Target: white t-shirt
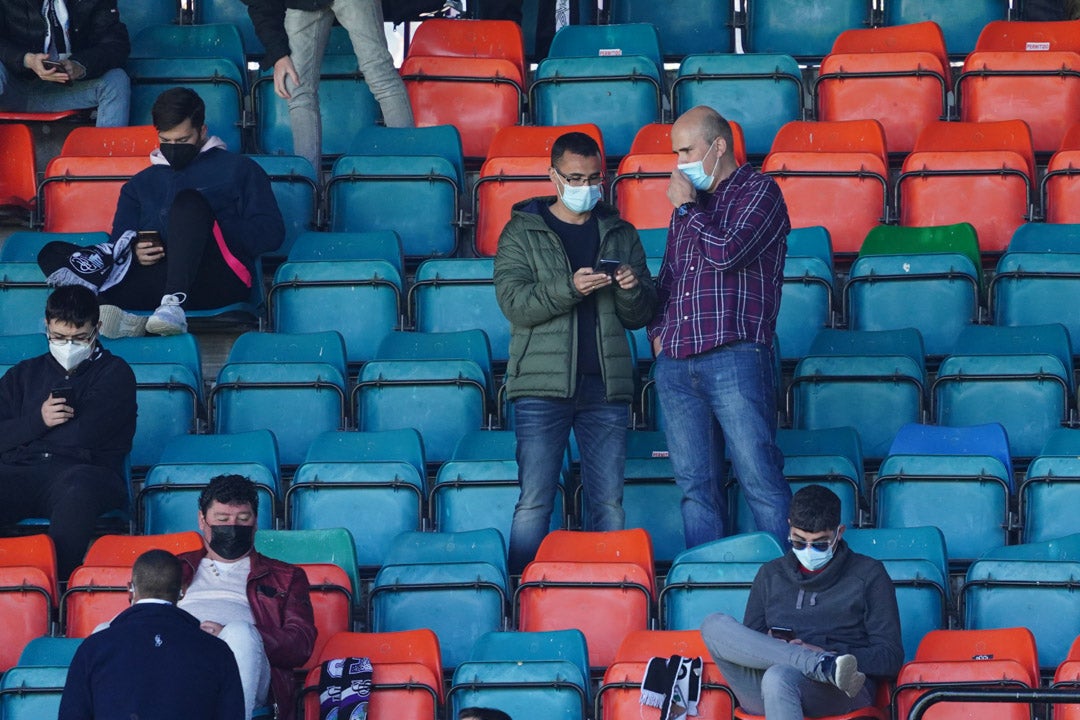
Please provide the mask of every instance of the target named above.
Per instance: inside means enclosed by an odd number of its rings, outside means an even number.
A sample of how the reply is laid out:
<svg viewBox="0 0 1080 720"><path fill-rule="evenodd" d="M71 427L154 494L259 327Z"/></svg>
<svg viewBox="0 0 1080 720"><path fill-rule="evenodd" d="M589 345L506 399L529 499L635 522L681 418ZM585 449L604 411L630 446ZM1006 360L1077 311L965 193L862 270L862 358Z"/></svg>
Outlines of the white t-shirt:
<svg viewBox="0 0 1080 720"><path fill-rule="evenodd" d="M232 622L241 621L254 624L254 619L246 592L247 579L250 572L250 556L231 563L215 561L205 556L200 562L190 585L177 605L202 621L211 621L226 625Z"/></svg>

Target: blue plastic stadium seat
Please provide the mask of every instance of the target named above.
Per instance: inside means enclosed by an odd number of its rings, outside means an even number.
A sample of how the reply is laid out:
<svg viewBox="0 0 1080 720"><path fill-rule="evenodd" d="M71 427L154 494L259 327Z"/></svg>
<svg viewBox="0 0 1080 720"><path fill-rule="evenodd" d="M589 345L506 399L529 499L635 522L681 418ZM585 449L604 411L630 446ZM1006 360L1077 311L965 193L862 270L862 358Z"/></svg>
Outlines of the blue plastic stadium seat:
<svg viewBox="0 0 1080 720"><path fill-rule="evenodd" d="M458 258L423 261L417 269L413 284L410 289L409 308L414 327L418 332L449 332L478 328L484 331L491 345L493 363L506 363L509 357L510 324L498 306L494 290L492 258Z"/></svg>
<svg viewBox="0 0 1080 720"><path fill-rule="evenodd" d="M792 230L789 234L784 269L784 283L777 323L777 330L782 360L797 361L805 355L818 331L832 326L833 318L835 276L832 263L832 249L827 229L819 226Z"/></svg>
<svg viewBox="0 0 1080 720"><path fill-rule="evenodd" d="M864 0L821 0L809 3L798 0L748 0L744 45L746 53L785 53L801 59L821 58L828 53L836 36L845 30L869 25L870 4Z"/></svg>
<svg viewBox="0 0 1080 720"><path fill-rule="evenodd" d="M732 4L723 0L696 0L680 3L678 7L642 0L614 0L610 6L610 19L613 24L634 23L651 23L657 27L665 58L676 60L692 53L729 53L735 50L733 29Z"/></svg>
<svg viewBox="0 0 1080 720"><path fill-rule="evenodd" d="M123 22L127 28L129 36L134 37L147 27L175 23L178 17L179 9L177 0L118 0L117 7Z"/></svg>
<svg viewBox="0 0 1080 720"><path fill-rule="evenodd" d="M1006 0L971 0L961 3L942 4L936 0L889 0L885 4L884 25L897 25L932 20L940 25L951 57L960 58L974 50L979 34L989 21L1008 19L1010 3Z"/></svg>
<svg viewBox="0 0 1080 720"><path fill-rule="evenodd" d="M108 234L104 232L90 232L56 233L32 231L17 231L8 236L0 249L0 262L15 262L36 263L38 254L42 247L49 242L60 241L82 246L88 246L108 241Z"/></svg>
<svg viewBox="0 0 1080 720"><path fill-rule="evenodd" d="M1024 543L1045 541L1072 533L1076 531L1074 508L1080 503L1080 430L1062 428L1052 432L1040 452L1031 462L1019 489L1021 528L1021 538Z"/></svg>
<svg viewBox="0 0 1080 720"><path fill-rule="evenodd" d="M251 157L266 173L270 179L272 191L277 202L285 223L285 238L280 248L267 255L271 257L287 257L296 239L302 234L314 228L318 219L319 183L316 173L307 160L297 156L282 156L252 155Z"/></svg>
<svg viewBox="0 0 1080 720"><path fill-rule="evenodd" d="M51 291L46 283L45 278L36 262L0 262L0 335L14 335L44 332L45 326L44 313L46 300Z"/></svg>

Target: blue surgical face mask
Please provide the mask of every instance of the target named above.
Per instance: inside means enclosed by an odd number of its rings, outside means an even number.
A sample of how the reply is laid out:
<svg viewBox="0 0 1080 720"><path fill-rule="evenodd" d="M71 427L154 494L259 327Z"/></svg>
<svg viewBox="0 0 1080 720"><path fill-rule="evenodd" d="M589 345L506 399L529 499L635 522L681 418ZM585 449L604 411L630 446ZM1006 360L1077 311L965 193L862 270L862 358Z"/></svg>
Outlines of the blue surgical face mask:
<svg viewBox="0 0 1080 720"><path fill-rule="evenodd" d="M812 544L808 544L805 548L801 549L792 548L792 552L803 567L807 570L813 572L819 570L833 559L836 542L836 537L835 537L826 550L819 550L814 548Z"/></svg>
<svg viewBox="0 0 1080 720"><path fill-rule="evenodd" d="M678 169L685 174L697 190L707 191L714 181L713 173L715 171L719 158L708 173L704 170L704 161L715 146L715 140L700 161L688 163L681 163L677 165Z"/></svg>
<svg viewBox="0 0 1080 720"><path fill-rule="evenodd" d="M580 214L591 211L596 205L601 195L601 189L600 185L571 186L563 182L560 197L564 205L572 212Z"/></svg>

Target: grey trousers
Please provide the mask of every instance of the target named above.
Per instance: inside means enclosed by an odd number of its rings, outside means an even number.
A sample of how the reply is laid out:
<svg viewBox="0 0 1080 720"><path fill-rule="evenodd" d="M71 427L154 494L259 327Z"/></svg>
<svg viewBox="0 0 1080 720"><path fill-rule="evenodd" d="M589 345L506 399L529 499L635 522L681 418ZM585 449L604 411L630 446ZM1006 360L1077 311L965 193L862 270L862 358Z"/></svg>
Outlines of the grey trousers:
<svg viewBox="0 0 1080 720"><path fill-rule="evenodd" d="M852 699L836 687L813 678L822 654L802 646L788 643L748 628L736 619L723 613L715 613L705 618L701 627L702 637L711 655L738 699L739 705L748 712L765 716L767 720L804 720L804 716L818 716L844 713L873 704L869 683Z"/></svg>

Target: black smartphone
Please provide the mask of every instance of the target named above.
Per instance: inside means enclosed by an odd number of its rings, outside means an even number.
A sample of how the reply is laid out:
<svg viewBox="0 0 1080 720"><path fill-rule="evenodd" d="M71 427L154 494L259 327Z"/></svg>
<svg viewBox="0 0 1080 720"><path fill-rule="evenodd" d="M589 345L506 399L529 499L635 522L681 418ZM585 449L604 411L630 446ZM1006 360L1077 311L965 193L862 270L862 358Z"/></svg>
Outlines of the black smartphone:
<svg viewBox="0 0 1080 720"><path fill-rule="evenodd" d="M72 400L72 387L69 385L60 385L52 388L50 393L53 398L63 399L65 405L73 407Z"/></svg>
<svg viewBox="0 0 1080 720"><path fill-rule="evenodd" d="M770 628L770 635L774 638L786 641L790 641L796 638L794 630L788 627L774 626Z"/></svg>
<svg viewBox="0 0 1080 720"><path fill-rule="evenodd" d="M595 272L608 274L607 275L614 279L616 273L622 264L621 261L612 259L600 259L594 269Z"/></svg>
<svg viewBox="0 0 1080 720"><path fill-rule="evenodd" d="M163 247L164 243L159 232L155 230L141 230L137 232L137 242L147 242L156 247Z"/></svg>
<svg viewBox="0 0 1080 720"><path fill-rule="evenodd" d="M62 72L66 72L65 66L62 62L55 60L47 59L43 59L42 64L44 68L49 69L56 70Z"/></svg>

